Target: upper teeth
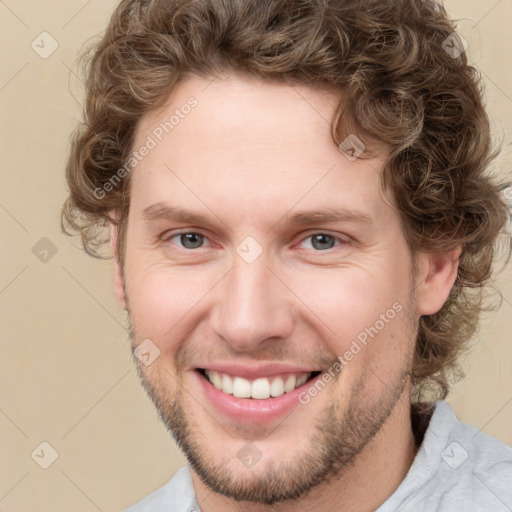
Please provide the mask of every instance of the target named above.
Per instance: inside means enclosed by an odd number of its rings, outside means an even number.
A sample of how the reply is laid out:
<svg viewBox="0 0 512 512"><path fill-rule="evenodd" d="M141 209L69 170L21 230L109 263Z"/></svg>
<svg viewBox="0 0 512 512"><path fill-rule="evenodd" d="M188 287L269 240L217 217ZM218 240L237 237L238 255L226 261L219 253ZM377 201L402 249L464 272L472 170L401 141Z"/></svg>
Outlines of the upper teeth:
<svg viewBox="0 0 512 512"><path fill-rule="evenodd" d="M306 373L288 374L281 376L275 376L268 378L263 377L251 381L241 377L232 377L227 374L209 370L205 370L205 373L211 383L218 389L239 398L245 398L266 399L270 397L277 397L291 391L304 384L310 377L312 373Z"/></svg>

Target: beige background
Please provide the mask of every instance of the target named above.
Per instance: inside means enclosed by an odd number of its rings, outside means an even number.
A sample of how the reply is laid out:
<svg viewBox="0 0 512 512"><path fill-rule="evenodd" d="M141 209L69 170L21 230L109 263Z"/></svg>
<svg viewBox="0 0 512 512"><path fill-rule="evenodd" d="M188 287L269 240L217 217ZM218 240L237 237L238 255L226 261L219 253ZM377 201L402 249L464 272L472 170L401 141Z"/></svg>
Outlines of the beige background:
<svg viewBox="0 0 512 512"><path fill-rule="evenodd" d="M2 183L0 190L1 257L0 274L0 316L2 351L0 368L0 509L8 512L119 511L165 483L184 460L141 387L130 357L124 314L113 298L111 262L94 261L79 249L79 240L66 238L59 231L59 209L65 196L63 172L71 133L81 114L82 88L74 73L77 53L86 41L101 33L116 2L101 0L55 0L39 1L7 0L0 2L1 41L0 98L2 117L0 138ZM509 340L512 323L512 273L509 267L496 281L505 299L499 312L486 316L473 353L465 360L466 380L455 387L449 399L459 417L512 446L512 345ZM504 138L504 151L499 162L500 172L508 171L512 162L512 87L511 38L512 0L449 0L445 4L453 17L462 18L458 30L469 43L468 53L485 78L489 109L495 121L496 133ZM56 51L44 60L30 45L45 30L59 43ZM48 254L45 264L32 251L44 236L50 240L58 252ZM51 451L40 443L47 442L58 452L58 457L48 469L42 469L34 460L48 460ZM50 48L50 39L45 39L45 49Z"/></svg>

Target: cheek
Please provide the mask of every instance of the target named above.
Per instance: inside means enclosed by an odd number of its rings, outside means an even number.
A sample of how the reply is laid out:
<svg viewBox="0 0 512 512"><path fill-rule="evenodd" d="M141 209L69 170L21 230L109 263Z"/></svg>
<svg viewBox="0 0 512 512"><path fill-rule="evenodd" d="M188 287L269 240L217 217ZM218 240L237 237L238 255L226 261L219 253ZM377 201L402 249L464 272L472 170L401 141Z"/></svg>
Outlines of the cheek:
<svg viewBox="0 0 512 512"><path fill-rule="evenodd" d="M132 322L138 338L149 338L153 340L157 340L161 351L174 351L176 341L185 334L181 332L190 324L194 309L206 292L205 280L193 272L182 274L172 273L170 269L150 268L141 265L130 268L127 274L126 291L128 298Z"/></svg>
<svg viewBox="0 0 512 512"><path fill-rule="evenodd" d="M407 267L403 265L402 270L388 267L384 272L382 265L378 271L369 272L367 268L338 268L316 272L314 278L306 280L297 276L292 288L314 314L309 314L311 321L322 334L332 352L338 355L344 355L348 350L347 358L356 359L363 361L377 357L382 358L383 352L392 353L399 349L403 350L403 344L408 343L406 314L409 297L409 277L405 271Z"/></svg>

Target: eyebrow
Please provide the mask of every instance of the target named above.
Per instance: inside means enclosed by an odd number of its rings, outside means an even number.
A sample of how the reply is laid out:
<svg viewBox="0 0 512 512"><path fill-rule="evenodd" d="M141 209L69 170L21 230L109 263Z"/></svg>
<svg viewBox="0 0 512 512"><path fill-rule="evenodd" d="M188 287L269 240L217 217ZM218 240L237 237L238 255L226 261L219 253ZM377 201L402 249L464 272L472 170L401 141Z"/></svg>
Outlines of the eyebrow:
<svg viewBox="0 0 512 512"><path fill-rule="evenodd" d="M339 207L337 208L326 208L309 211L298 211L292 214L285 215L282 220L288 223L296 225L308 225L318 223L341 222L350 222L360 224L372 224L373 220L370 215L360 210L354 209L348 209L344 207Z"/></svg>
<svg viewBox="0 0 512 512"><path fill-rule="evenodd" d="M209 220L201 214L178 207L173 207L164 203L159 202L144 209L142 215L144 221L149 222L162 219L163 220L173 220L185 222L210 224Z"/></svg>
<svg viewBox="0 0 512 512"><path fill-rule="evenodd" d="M302 226L322 223L339 222L347 222L366 225L373 224L373 219L369 214L357 209L348 209L344 207L326 208L314 210L304 210L285 214L278 223L284 222L291 225L298 225ZM142 215L144 221L149 222L160 220L169 220L207 225L211 225L212 221L207 217L201 214L179 207L171 206L160 201L144 209Z"/></svg>

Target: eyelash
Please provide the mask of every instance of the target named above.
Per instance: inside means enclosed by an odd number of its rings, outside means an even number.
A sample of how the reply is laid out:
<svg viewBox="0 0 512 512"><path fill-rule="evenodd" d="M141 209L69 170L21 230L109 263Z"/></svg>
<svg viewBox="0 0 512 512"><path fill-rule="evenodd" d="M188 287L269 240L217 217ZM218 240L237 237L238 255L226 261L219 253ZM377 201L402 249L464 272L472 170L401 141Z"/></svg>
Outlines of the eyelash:
<svg viewBox="0 0 512 512"><path fill-rule="evenodd" d="M317 253L330 252L336 247L349 244L348 241L327 232L319 231L317 232L312 232L307 236L301 239L301 243L317 235L326 235L338 241L339 243L330 249L320 250L311 249ZM198 235L202 237L207 240L208 237L199 232L191 231L182 231L175 233L171 233L167 232L163 234L160 238L162 242L167 243L172 239L186 234L191 234ZM200 247L192 249L181 247L179 248L189 252L198 250L204 247Z"/></svg>

